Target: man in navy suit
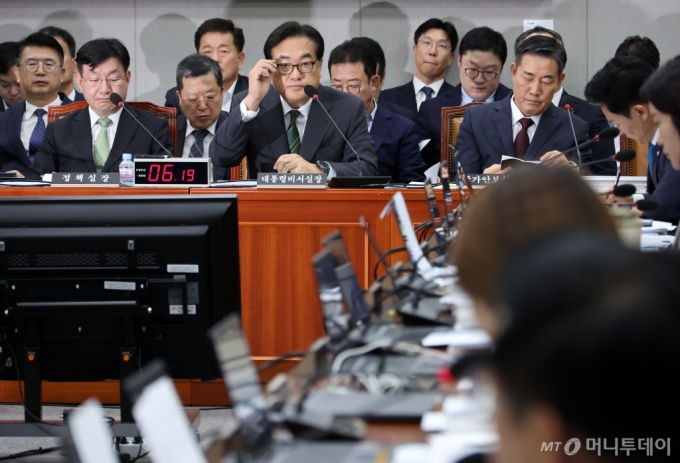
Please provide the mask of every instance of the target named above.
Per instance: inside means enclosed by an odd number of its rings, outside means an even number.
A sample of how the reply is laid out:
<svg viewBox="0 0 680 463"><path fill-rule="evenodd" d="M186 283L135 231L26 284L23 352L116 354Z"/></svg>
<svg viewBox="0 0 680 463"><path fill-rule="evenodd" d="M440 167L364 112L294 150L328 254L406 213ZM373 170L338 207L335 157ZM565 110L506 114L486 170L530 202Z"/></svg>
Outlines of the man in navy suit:
<svg viewBox="0 0 680 463"><path fill-rule="evenodd" d="M234 96L248 89L248 77L238 74L244 63L245 55L243 49L245 42L242 28L237 28L231 20L219 18L212 18L202 23L195 33L194 42L197 53L206 56L219 63L222 74L222 87L224 91L221 110L229 113L232 108L232 100ZM179 116L183 113L177 94L177 87L167 90L165 107L176 107Z"/></svg>
<svg viewBox="0 0 680 463"><path fill-rule="evenodd" d="M64 71L62 48L54 38L40 33L34 33L22 40L17 47L17 59L14 74L24 90L26 101L14 105L0 115L0 172L15 172L23 176L34 161L40 145L45 137L48 107L71 102L59 92Z"/></svg>
<svg viewBox="0 0 680 463"><path fill-rule="evenodd" d="M0 114L8 110L10 106L17 104L25 100L24 92L13 70L16 64L16 52L17 42L5 42L0 44Z"/></svg>
<svg viewBox="0 0 680 463"><path fill-rule="evenodd" d="M460 84L442 93L434 99L424 102L421 106L416 120L419 130L421 139L431 141L422 149L421 154L427 166L433 165L441 160L441 115L443 107L452 107L465 105L474 102L490 102L502 100L510 94L511 90L500 83L500 76L507 57L507 43L501 34L487 27L478 27L465 34L460 43L458 61L459 68Z"/></svg>
<svg viewBox="0 0 680 463"><path fill-rule="evenodd" d="M74 78L77 68L75 57L76 53L76 45L75 40L71 34L66 30L55 26L42 27L38 32L51 36L59 43L62 48L64 55L64 67L65 71L60 90L60 92L64 94L72 101L85 101L83 94L75 89L74 82Z"/></svg>
<svg viewBox="0 0 680 463"><path fill-rule="evenodd" d="M405 107L416 114L422 102L433 98L453 88L444 79L447 70L453 61L458 40L458 36L455 27L450 22L432 18L420 25L415 32L413 50L416 69L414 79L401 86L385 90L381 94L380 101L385 101Z"/></svg>
<svg viewBox="0 0 680 463"><path fill-rule="evenodd" d="M228 114L221 110L223 93L222 82L222 74L218 63L206 56L195 54L184 58L178 65L176 74L177 88L177 93L183 114L178 117L178 126L176 146L182 151L182 158L209 158L209 147L219 126L227 119ZM230 179L229 169L218 165L213 165L213 181Z"/></svg>
<svg viewBox="0 0 680 463"><path fill-rule="evenodd" d="M380 87L381 79L378 73L378 65L372 50L376 42L371 39L362 37L349 40L336 47L329 56L328 64L331 81L331 87L358 96L364 104L368 129L373 140L378 160L378 173L382 176L390 176L393 183L408 183L412 181L423 181L425 168L419 153L419 139L416 126L412 121L387 110L373 98L374 91Z"/></svg>
<svg viewBox="0 0 680 463"><path fill-rule="evenodd" d="M502 155L514 157L529 161L544 161L553 164L565 164L569 161L560 153L576 145L567 112L558 109L552 103L552 98L565 76L564 65L566 54L562 45L552 38L535 35L520 44L515 59L510 68L513 79L513 94L500 101L469 108L465 112L457 140L460 162L468 174L483 173L500 173ZM578 143L587 141L588 127L586 122L574 116L573 123ZM590 149L581 149L582 161L587 162L590 158Z"/></svg>
<svg viewBox="0 0 680 463"><path fill-rule="evenodd" d="M680 218L680 171L675 171L666 157L661 155L662 147L658 144L659 132L651 116L649 103L642 98L640 91L645 81L653 74L654 70L650 63L637 58L625 57L615 57L596 73L586 87L585 94L589 101L599 104L606 117L625 135L643 145L648 144L648 151L652 164L648 170L647 193L621 199L610 194L607 198L608 203L620 202L629 203L642 198L651 199L657 203L657 207L654 211L640 212L641 217L677 223Z"/></svg>

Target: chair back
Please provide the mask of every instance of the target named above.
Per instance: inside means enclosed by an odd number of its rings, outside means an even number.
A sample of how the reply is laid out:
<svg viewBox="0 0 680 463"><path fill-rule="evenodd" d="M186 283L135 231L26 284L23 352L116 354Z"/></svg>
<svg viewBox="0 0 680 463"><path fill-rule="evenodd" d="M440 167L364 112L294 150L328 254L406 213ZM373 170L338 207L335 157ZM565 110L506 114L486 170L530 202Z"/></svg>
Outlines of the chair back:
<svg viewBox="0 0 680 463"><path fill-rule="evenodd" d="M73 113L82 109L86 108L88 104L86 101L77 101L66 105L52 106L48 107L48 124L61 119Z"/></svg>
<svg viewBox="0 0 680 463"><path fill-rule="evenodd" d="M441 157L440 161L447 161L450 169L453 164L453 153L449 145L455 146L461 123L463 122L463 114L467 108L486 103L480 102L473 102L465 105L449 107L443 107L441 115Z"/></svg>
<svg viewBox="0 0 680 463"><path fill-rule="evenodd" d="M247 157L244 157L239 165L235 166L230 169L231 175L230 180L242 180L247 179Z"/></svg>

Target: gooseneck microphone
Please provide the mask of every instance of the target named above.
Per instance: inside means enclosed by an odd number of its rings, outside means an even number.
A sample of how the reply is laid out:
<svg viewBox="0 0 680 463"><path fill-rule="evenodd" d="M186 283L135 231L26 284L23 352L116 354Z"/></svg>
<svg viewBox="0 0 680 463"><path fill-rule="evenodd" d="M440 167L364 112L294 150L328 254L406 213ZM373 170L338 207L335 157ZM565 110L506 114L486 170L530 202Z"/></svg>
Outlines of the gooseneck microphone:
<svg viewBox="0 0 680 463"><path fill-rule="evenodd" d="M602 141L612 139L619 135L620 133L619 129L615 127L608 127L603 129L599 134L587 141L562 152L551 157L541 162L541 164L545 164L550 162L555 159L561 155L566 155L586 147L593 143ZM589 165L590 163L580 165L582 166ZM606 158L607 161L611 158Z"/></svg>
<svg viewBox="0 0 680 463"><path fill-rule="evenodd" d="M356 156L358 161L359 173L359 177L363 176L362 173L362 169L361 165L362 161L359 155L339 128L334 120L330 115L324 106L318 98L319 98L318 90L311 85L306 85L304 88L304 93L311 98L316 101L327 115L348 146Z"/></svg>
<svg viewBox="0 0 680 463"><path fill-rule="evenodd" d="M582 159L580 150L578 146L579 145L578 141L573 124L572 113L573 107L569 104L565 104L564 109L567 111L570 124L576 147L576 150L578 158L578 165L580 168L582 161Z"/></svg>
<svg viewBox="0 0 680 463"><path fill-rule="evenodd" d="M621 162L625 162L633 160L636 156L636 152L631 149L626 149L618 152L616 155L598 160L582 164L582 166L586 166L595 164L605 162L612 160Z"/></svg>
<svg viewBox="0 0 680 463"><path fill-rule="evenodd" d="M636 187L631 184L623 184L614 187L611 193L612 194L617 197L629 197L636 193Z"/></svg>
<svg viewBox="0 0 680 463"><path fill-rule="evenodd" d="M128 112L132 117L152 138L155 142L163 148L170 157L174 157L172 153L150 132L126 106L122 98L119 94L115 93L111 93L109 98L112 103Z"/></svg>

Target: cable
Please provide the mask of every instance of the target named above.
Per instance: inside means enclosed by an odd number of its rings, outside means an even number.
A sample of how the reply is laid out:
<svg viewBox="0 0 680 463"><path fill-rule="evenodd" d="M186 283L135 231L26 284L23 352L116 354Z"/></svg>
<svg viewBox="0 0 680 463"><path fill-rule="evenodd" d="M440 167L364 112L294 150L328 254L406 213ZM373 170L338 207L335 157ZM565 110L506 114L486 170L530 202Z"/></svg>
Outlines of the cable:
<svg viewBox="0 0 680 463"><path fill-rule="evenodd" d="M338 354L333 362L331 369L331 374L334 375L338 373L343 362L349 358L367 353L375 349L380 348L390 347L393 341L389 339L379 339L366 345L346 350Z"/></svg>
<svg viewBox="0 0 680 463"><path fill-rule="evenodd" d="M306 353L306 351L300 350L298 351L293 351L282 355L274 359L265 362L258 367L258 374L290 358L299 357L303 357Z"/></svg>
<svg viewBox="0 0 680 463"><path fill-rule="evenodd" d="M39 455L51 453L55 452L62 449L62 446L58 446L54 447L50 447L44 449L41 447L37 449L29 450L15 454L12 454L4 457L0 457L0 461L8 461L35 455Z"/></svg>
<svg viewBox="0 0 680 463"><path fill-rule="evenodd" d="M132 463L136 462L142 458L146 457L150 452L151 451L148 451L143 454L142 454L135 458L130 460L130 463ZM140 448L141 450L141 445Z"/></svg>

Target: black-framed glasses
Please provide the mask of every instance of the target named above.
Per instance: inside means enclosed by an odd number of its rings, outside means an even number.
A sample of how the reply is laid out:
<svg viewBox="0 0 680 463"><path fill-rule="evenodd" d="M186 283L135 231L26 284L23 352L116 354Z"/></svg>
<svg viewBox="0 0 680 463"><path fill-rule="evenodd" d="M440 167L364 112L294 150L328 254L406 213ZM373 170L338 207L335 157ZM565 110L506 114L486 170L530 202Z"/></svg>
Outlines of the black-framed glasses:
<svg viewBox="0 0 680 463"><path fill-rule="evenodd" d="M292 73L294 68L297 68L300 73L306 74L312 72L314 66L318 60L316 61L310 61L302 62L297 64L287 63L280 63L276 65L278 72L282 75L287 75Z"/></svg>
<svg viewBox="0 0 680 463"><path fill-rule="evenodd" d="M481 71L477 69L471 68L465 68L464 70L466 75L472 79L474 79L481 73L485 81L489 81L493 80L500 74L492 71Z"/></svg>
<svg viewBox="0 0 680 463"><path fill-rule="evenodd" d="M104 80L108 83L111 88L119 86L124 82L124 78L110 78L108 79L82 79L92 88L98 88Z"/></svg>
<svg viewBox="0 0 680 463"><path fill-rule="evenodd" d="M38 71L40 64L42 64L43 70L47 73L51 73L55 71L59 66L54 60L48 59L41 61L29 59L22 65L27 72L34 73Z"/></svg>
<svg viewBox="0 0 680 463"><path fill-rule="evenodd" d="M361 85L353 84L349 84L345 86L339 85L331 85L331 88L333 88L340 91L346 91L346 92L354 95L358 95L361 89Z"/></svg>

